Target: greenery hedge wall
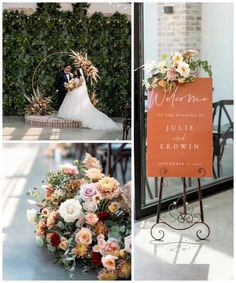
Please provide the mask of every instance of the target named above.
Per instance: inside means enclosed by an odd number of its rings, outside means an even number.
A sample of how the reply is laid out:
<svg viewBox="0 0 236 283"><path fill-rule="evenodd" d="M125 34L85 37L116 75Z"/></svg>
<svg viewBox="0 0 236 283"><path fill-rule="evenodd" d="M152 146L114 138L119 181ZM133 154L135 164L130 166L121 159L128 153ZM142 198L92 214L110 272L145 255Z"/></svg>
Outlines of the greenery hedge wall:
<svg viewBox="0 0 236 283"><path fill-rule="evenodd" d="M69 51L72 49L76 51L86 51L93 64L99 69L100 79L96 89L96 97L98 101L97 107L110 116L123 116L123 112L125 104L130 101L131 93L131 26L130 21L126 15L116 13L110 17L105 16L100 13L96 13L89 17L86 14L88 6L84 3L73 6L73 12L69 11L59 11L60 4L41 3L34 14L28 16L17 11L12 11L4 10L3 17L3 95L3 107L4 115L23 115L25 106L27 102L23 94L29 95L32 93L31 84L32 73L40 61L46 56L54 52ZM71 63L68 57L55 55L48 58L46 62L42 64L37 73L37 81L40 91L46 96L55 96L55 91L53 86L56 74L66 61Z"/></svg>

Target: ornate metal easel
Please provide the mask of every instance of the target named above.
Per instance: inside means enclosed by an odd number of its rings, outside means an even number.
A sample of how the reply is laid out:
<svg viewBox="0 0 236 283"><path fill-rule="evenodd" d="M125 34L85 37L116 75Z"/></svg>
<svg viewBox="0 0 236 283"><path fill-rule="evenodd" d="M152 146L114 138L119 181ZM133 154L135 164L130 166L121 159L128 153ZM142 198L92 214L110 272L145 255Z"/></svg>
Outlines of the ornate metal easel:
<svg viewBox="0 0 236 283"><path fill-rule="evenodd" d="M196 235L200 240L204 240L208 238L210 234L210 228L204 219L204 215L202 199L201 183L200 178L197 178L198 199L199 203L199 212L195 214L193 208L187 201L187 192L186 177L182 177L183 187L183 193L176 201L169 205L168 211L161 215L161 209L162 195L164 183L164 177L161 177L160 184L160 189L158 197L157 216L156 223L152 227L150 231L152 237L156 240L161 240L165 237L165 232L161 229L157 227L159 224L163 224L175 230L186 230L191 228L196 225L202 225L206 228L205 235L203 230L204 229L200 228L196 231ZM177 222L185 225L185 227L179 228L172 225L166 222L165 219L169 215L173 222ZM199 173L203 173L201 177L205 176L205 171L203 168L199 168ZM154 233L154 229L158 229L157 237ZM183 207L178 207L181 203Z"/></svg>

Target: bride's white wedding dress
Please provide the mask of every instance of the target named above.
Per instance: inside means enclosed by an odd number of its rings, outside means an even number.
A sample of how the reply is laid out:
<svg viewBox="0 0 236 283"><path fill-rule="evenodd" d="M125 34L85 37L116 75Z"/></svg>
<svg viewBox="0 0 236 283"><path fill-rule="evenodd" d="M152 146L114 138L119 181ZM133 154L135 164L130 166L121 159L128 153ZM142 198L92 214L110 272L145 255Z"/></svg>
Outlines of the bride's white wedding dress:
<svg viewBox="0 0 236 283"><path fill-rule="evenodd" d="M68 92L58 112L58 117L68 120L80 121L82 123L82 127L87 128L98 130L108 130L106 129L116 130L122 128L106 115L94 107L90 100L88 93L85 79L81 69L82 77L84 81L80 87ZM79 82L81 79L75 78Z"/></svg>

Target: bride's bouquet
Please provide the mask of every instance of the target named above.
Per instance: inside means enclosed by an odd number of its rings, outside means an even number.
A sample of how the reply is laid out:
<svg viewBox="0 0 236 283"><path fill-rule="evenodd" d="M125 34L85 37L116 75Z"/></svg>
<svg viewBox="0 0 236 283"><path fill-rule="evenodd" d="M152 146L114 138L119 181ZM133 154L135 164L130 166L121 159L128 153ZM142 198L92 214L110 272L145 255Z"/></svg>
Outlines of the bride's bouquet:
<svg viewBox="0 0 236 283"><path fill-rule="evenodd" d="M47 185L43 187L43 191L36 189L32 190L27 194L34 200L30 202L35 204L38 209L31 209L27 210L27 217L30 223L35 224L35 234L36 240L39 246L46 246L49 252L54 254L56 262L65 266L72 280L73 274L77 267L82 267L84 272L95 268L98 272L98 280L109 280L128 279L131 275L131 250L130 189L120 187L119 183L115 178L104 175L99 161L87 153L84 161L74 161L73 165L68 165L62 166L58 171L49 171L47 179Z"/></svg>
<svg viewBox="0 0 236 283"><path fill-rule="evenodd" d="M76 79L72 78L69 82L65 82L64 84L65 88L69 90L69 91L73 91L71 90L78 88L82 85L83 81L83 79L80 79L78 82L78 79Z"/></svg>

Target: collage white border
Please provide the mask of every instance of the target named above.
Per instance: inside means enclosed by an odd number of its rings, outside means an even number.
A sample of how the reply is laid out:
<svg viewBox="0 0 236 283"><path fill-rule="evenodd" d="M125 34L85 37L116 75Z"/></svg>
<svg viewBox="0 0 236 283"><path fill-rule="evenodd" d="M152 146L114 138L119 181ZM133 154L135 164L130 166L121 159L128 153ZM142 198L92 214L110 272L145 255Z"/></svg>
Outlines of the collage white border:
<svg viewBox="0 0 236 283"><path fill-rule="evenodd" d="M132 32L131 37L133 43L134 31L134 20L133 16L134 14L133 3L152 2L158 2L156 1L139 1L141 0L133 1L104 1L99 0L87 1L63 0L64 1L54 0L47 1L37 0L39 1L31 0L23 0L21 1L17 0L7 1L5 0L0 2L0 54L2 59L2 3L14 3L20 2L25 3L48 2L54 3L58 2L65 3L88 2L95 3L103 3L108 2L115 3L120 2L127 3L131 3L131 12ZM134 178L134 106L132 109L132 126L131 141L113 140L115 141L107 140L101 140L105 143L119 143L130 142L132 145L132 159L131 163L132 167L131 173L132 179L132 226L134 232L134 199L135 195L134 193L135 189ZM1 144L0 155L1 165L0 169L1 173L1 178L3 178L3 168L4 164L3 155L3 144L8 143L58 143L69 142L66 140L52 140L44 141L40 140L36 141L3 141L2 121L3 123L2 114L2 90L0 98L1 107L0 114L1 128L0 126ZM132 44L131 54L132 58L131 66L132 82L131 81L132 88L131 90L132 98L131 100L132 106L134 105L134 80L133 76L134 64L133 60L134 48L133 44ZM172 3L181 2L217 3L221 3L225 1L214 0L202 1L190 0L186 1L178 0L180 1L174 0L170 1L167 1ZM236 5L235 5L234 1L226 1L234 4L234 31L236 31L235 26ZM2 89L2 64L3 60L1 60L0 75L0 79L1 91ZM102 141L96 140L83 140L82 143L93 143L100 142ZM2 244L0 250L1 254L0 265L0 273L2 276ZM59 282L52 280L47 281L37 280L37 282ZM234 211L234 227L235 227L236 221L235 208ZM132 262L132 272L134 276L134 259ZM77 143L81 141L75 140L70 140L71 143ZM236 243L234 243L234 256L236 253ZM234 51L236 47L236 41L234 35ZM2 210L1 208L0 216L2 221L3 217ZM2 197L0 197L0 204L2 209ZM133 243L135 237L134 233L132 233L132 237ZM234 54L234 67L236 64L236 59ZM236 162L234 157L234 174L235 172L235 166ZM234 71L234 82L236 82L236 76ZM62 282L73 282L77 280L67 281L61 281ZM202 282L200 281L184 281L187 282ZM83 281L86 282L98 282L96 281ZM133 259L135 251L133 249ZM36 282L34 281L26 280L29 282ZM135 281L133 277L132 275L132 281ZM164 282L173 282L168 280ZM13 282L21 282L19 281L10 281ZM234 95L235 93L235 86L234 88ZM235 192L234 194L234 201L235 199ZM2 232L1 234L1 241L2 239ZM234 260L234 267L235 265L235 258ZM183 282L181 281L174 281L177 282ZM234 116L235 114L235 108L234 110ZM150 282L149 280L144 282ZM235 229L234 230L234 236L235 234Z"/></svg>

